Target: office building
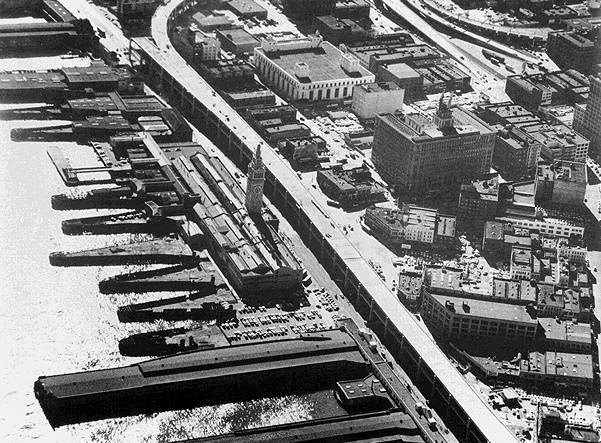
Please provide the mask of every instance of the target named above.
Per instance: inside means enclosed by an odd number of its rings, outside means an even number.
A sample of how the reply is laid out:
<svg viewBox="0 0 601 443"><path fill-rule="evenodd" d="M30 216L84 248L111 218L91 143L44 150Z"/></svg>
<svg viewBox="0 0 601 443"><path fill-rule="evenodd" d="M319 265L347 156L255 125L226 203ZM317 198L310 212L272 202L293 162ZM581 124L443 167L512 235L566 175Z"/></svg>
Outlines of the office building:
<svg viewBox="0 0 601 443"><path fill-rule="evenodd" d="M532 352L528 354L528 359L520 360L520 372L519 376L520 382L524 385L532 385L547 388L551 386L562 390L566 389L581 390L581 392L589 392L593 387L594 373L592 356L587 354L581 354L550 351L544 352Z"/></svg>
<svg viewBox="0 0 601 443"><path fill-rule="evenodd" d="M240 87L245 84L252 84L254 81L254 69L249 63L241 59L233 58L235 59L223 59L199 61L195 67L198 72L209 82L217 85L220 87L230 87L233 85Z"/></svg>
<svg viewBox="0 0 601 443"><path fill-rule="evenodd" d="M582 163L586 161L589 148L589 140L581 135L576 127L576 115L574 129L562 124L548 124L520 105L509 102L504 103L480 105L474 113L491 125L511 125L519 129L541 146L540 152L542 157L549 161L563 160Z"/></svg>
<svg viewBox="0 0 601 443"><path fill-rule="evenodd" d="M586 164L580 163L561 161L557 161L551 164L539 164L537 168L536 181L536 197L537 203L543 206L556 205L567 205L579 207L584 201L586 191L587 181Z"/></svg>
<svg viewBox="0 0 601 443"><path fill-rule="evenodd" d="M438 210L407 204L403 204L401 208L393 209L373 206L366 209L363 223L376 234L380 236L383 240L392 244L419 245L431 245L437 242L447 243L455 238L455 217L439 214Z"/></svg>
<svg viewBox="0 0 601 443"><path fill-rule="evenodd" d="M419 60L411 62L412 67L418 72L423 79L423 89L425 94L429 94L442 93L448 91L459 91L466 92L471 90L470 83L471 79L469 75L442 58L435 59Z"/></svg>
<svg viewBox="0 0 601 443"><path fill-rule="evenodd" d="M600 58L599 54L600 46L586 36L579 32L573 31L554 31L548 33L547 42L547 55L562 69L575 69L586 74L590 73L594 63L598 62Z"/></svg>
<svg viewBox="0 0 601 443"><path fill-rule="evenodd" d="M505 91L511 100L515 103L523 106L529 110L536 111L541 106L546 106L552 104L553 89L541 82L519 75L507 76Z"/></svg>
<svg viewBox="0 0 601 443"><path fill-rule="evenodd" d="M296 19L309 20L316 16L332 15L336 7L336 0L282 0L281 4L286 15Z"/></svg>
<svg viewBox="0 0 601 443"><path fill-rule="evenodd" d="M361 59L363 59L370 71L376 73L380 65L387 65L395 63L406 63L412 66L414 63L426 61L441 61L441 56L439 52L430 46L423 44L406 45L400 44L394 45L376 45L364 47L352 47L348 50Z"/></svg>
<svg viewBox="0 0 601 443"><path fill-rule="evenodd" d="M334 167L330 169L320 170L317 171L317 183L327 196L345 206L352 206L362 204L379 202L385 200L385 188L377 184L371 176L371 172L367 166L362 166L350 169L344 169L341 167Z"/></svg>
<svg viewBox="0 0 601 443"><path fill-rule="evenodd" d="M352 95L352 90L355 85L374 82L375 76L359 65L358 60L350 54L344 54L328 42L324 42L320 36L310 36L306 38L278 42L272 39L264 39L260 47L254 49L254 62L258 73L264 80L269 85L286 98L293 100L321 101L349 99Z"/></svg>
<svg viewBox="0 0 601 443"><path fill-rule="evenodd" d="M193 65L196 65L201 62L213 60L218 60L220 53L221 45L219 40L213 36L206 34L198 29L197 25L191 25L187 30L180 33L175 33L173 39L174 45L181 55Z"/></svg>
<svg viewBox="0 0 601 443"><path fill-rule="evenodd" d="M563 105L573 105L576 103L584 103L588 96L590 83L587 77L575 69L568 69L564 71L554 71L549 73L525 74L510 76L507 79L505 91L514 103L518 104L533 112L537 112L540 107L545 107Z"/></svg>
<svg viewBox="0 0 601 443"><path fill-rule="evenodd" d="M530 249L514 246L511 253L510 268L510 278L516 280L530 280L532 277L532 262L534 258Z"/></svg>
<svg viewBox="0 0 601 443"><path fill-rule="evenodd" d="M423 276L421 272L411 271L401 271L399 275L397 293L399 299L409 310L414 311L418 309L421 302L422 292Z"/></svg>
<svg viewBox="0 0 601 443"><path fill-rule="evenodd" d="M441 295L424 290L421 310L422 316L434 334L447 339L479 340L502 339L508 342L527 344L534 341L538 324L533 312L529 307L521 305Z"/></svg>
<svg viewBox="0 0 601 443"><path fill-rule="evenodd" d="M545 234L568 238L572 236L581 237L584 235L584 226L581 225L568 220L552 217L546 217L539 213L538 217L532 216L508 215L503 215L496 217L496 220L500 222L511 223L517 227L538 230L540 233Z"/></svg>
<svg viewBox="0 0 601 443"><path fill-rule="evenodd" d="M498 174L488 174L480 178L472 180L461 185L458 206L457 219L458 229L462 231L469 231L477 234L481 233L485 222L494 219L499 206L499 197L500 187Z"/></svg>
<svg viewBox="0 0 601 443"><path fill-rule="evenodd" d="M205 11L198 11L191 16L193 20L200 30L207 32L213 32L217 30L229 29L233 27L234 23L226 16L222 13L213 12Z"/></svg>
<svg viewBox="0 0 601 443"><path fill-rule="evenodd" d="M230 105L236 109L241 110L256 106L275 106L275 95L268 89L260 89L262 90L238 91L233 91L223 92L223 96Z"/></svg>
<svg viewBox="0 0 601 443"><path fill-rule="evenodd" d="M556 318L540 318L538 321L542 330L544 331L544 338L547 349L555 351L582 353L591 353L593 342L592 335L592 331L590 323L579 323L572 320L563 320Z"/></svg>
<svg viewBox="0 0 601 443"><path fill-rule="evenodd" d="M367 1L363 0L337 0L335 6L334 14L336 17L345 18L362 19L369 18L370 9L370 5Z"/></svg>
<svg viewBox="0 0 601 443"><path fill-rule="evenodd" d="M228 8L232 10L236 15L242 18L248 18L267 19L268 14L266 9L256 3L252 0L229 0L226 4Z"/></svg>
<svg viewBox="0 0 601 443"><path fill-rule="evenodd" d="M573 128L590 140L590 150L592 155L598 157L601 151L601 74L591 77L591 83L589 95L586 105L576 105L575 110Z"/></svg>
<svg viewBox="0 0 601 443"><path fill-rule="evenodd" d="M352 19L346 18L340 18L332 16L319 16L314 19L314 24L315 30L321 34L324 39L335 45L363 40L368 36L368 30Z"/></svg>
<svg viewBox="0 0 601 443"><path fill-rule="evenodd" d="M364 218L364 224L376 233L381 235L384 240L393 244L412 243L418 243L433 244L436 231L436 227L437 209L421 208L416 206L404 204L402 208L397 209L393 209L378 207L373 207L367 208Z"/></svg>
<svg viewBox="0 0 601 443"><path fill-rule="evenodd" d="M518 128L511 126L506 127L500 127L495 140L493 159L493 166L505 179L510 180L520 179L533 174L536 169L536 165L539 158L542 147L541 143L525 132Z"/></svg>
<svg viewBox="0 0 601 443"><path fill-rule="evenodd" d="M294 164L303 164L316 162L320 153L327 151L325 140L318 136L309 136L311 137L291 138L278 142L278 149Z"/></svg>
<svg viewBox="0 0 601 443"><path fill-rule="evenodd" d="M222 30L218 30L214 33L221 44L221 46L224 50L238 55L243 54L251 54L255 48L260 45L259 41L251 34L247 32L244 28L231 28L233 29Z"/></svg>
<svg viewBox="0 0 601 443"><path fill-rule="evenodd" d="M124 19L129 19L133 18L137 19L142 18L147 18L151 17L159 3L158 0L117 0L117 14Z"/></svg>
<svg viewBox="0 0 601 443"><path fill-rule="evenodd" d="M404 90L391 81L386 83L371 83L355 86L353 89L352 109L360 118L367 119L374 118L376 114L387 113L394 113L402 110L402 106L404 95Z"/></svg>
<svg viewBox="0 0 601 443"><path fill-rule="evenodd" d="M470 112L458 107L453 107L441 96L437 112L432 119L416 114L401 116L389 114L377 115L372 154L372 160L383 179L399 190L407 192L424 192L435 189L442 189L447 186L461 184L464 180L489 172L492 161L495 135L492 128Z"/></svg>
<svg viewBox="0 0 601 443"><path fill-rule="evenodd" d="M541 144L541 157L549 162L561 160L578 163L585 163L587 159L590 141L574 130L564 125L551 125L541 122L536 124L522 125L520 128L536 141Z"/></svg>
<svg viewBox="0 0 601 443"><path fill-rule="evenodd" d="M376 80L384 82L393 82L404 90L404 98L408 101L413 101L423 96L424 92L424 87L423 83L424 79L422 75L405 63L392 63L390 64L380 65L377 71Z"/></svg>

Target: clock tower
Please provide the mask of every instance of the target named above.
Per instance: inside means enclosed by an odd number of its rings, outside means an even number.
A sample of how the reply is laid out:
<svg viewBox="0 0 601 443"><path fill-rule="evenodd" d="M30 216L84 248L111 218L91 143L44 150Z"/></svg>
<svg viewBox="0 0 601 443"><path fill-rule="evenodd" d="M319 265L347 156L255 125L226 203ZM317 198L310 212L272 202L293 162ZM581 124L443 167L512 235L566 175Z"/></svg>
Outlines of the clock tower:
<svg viewBox="0 0 601 443"><path fill-rule="evenodd" d="M265 176L265 167L262 161L261 152L261 144L259 144L251 161L248 168L247 178L246 201L246 207L249 214L261 214L263 203L263 192Z"/></svg>

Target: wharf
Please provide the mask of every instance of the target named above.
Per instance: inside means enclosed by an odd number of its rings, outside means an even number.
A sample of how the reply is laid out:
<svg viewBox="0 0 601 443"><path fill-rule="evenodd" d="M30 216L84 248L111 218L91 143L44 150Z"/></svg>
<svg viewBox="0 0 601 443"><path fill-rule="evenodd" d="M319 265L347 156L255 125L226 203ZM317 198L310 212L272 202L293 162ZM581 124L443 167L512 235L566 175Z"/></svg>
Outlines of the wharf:
<svg viewBox="0 0 601 443"><path fill-rule="evenodd" d="M52 426L56 426L106 418L246 400L271 396L313 392L323 389L332 389L342 373L345 380L363 378L369 374L369 366L348 334L340 330L317 332L308 338L235 346L219 347L151 360L124 367L52 376L42 376L34 383L34 392Z"/></svg>
<svg viewBox="0 0 601 443"><path fill-rule="evenodd" d="M50 158L60 175L64 183L68 186L95 185L115 183L118 177L122 177L131 172L131 167L128 165L121 165L109 167L105 166L99 167L92 167L74 168L58 147L50 147L47 152Z"/></svg>
<svg viewBox="0 0 601 443"><path fill-rule="evenodd" d="M53 209L58 210L108 209L136 209L141 210L144 206L144 201L135 197L130 187L126 186L119 186L112 188L106 188L94 189L85 193L65 194L59 194L51 196L51 205Z"/></svg>
<svg viewBox="0 0 601 443"><path fill-rule="evenodd" d="M215 320L219 323L230 320L236 317L236 310L232 307L237 300L229 289L220 288L212 293L198 293L124 306L118 308L117 314L120 322L149 322L157 320L165 320L170 321L187 320L206 321Z"/></svg>
<svg viewBox="0 0 601 443"><path fill-rule="evenodd" d="M49 254L50 263L55 266L101 266L143 264L193 264L197 262L198 258L184 241L178 239L162 239L94 249L75 252L57 252Z"/></svg>
<svg viewBox="0 0 601 443"><path fill-rule="evenodd" d="M217 347L222 347L230 344L219 328L215 325L203 325L200 327L189 330L184 328L179 328L135 334L119 341L119 348L121 355L126 356L139 357L144 356L148 357L170 355L186 351L207 349Z"/></svg>
<svg viewBox="0 0 601 443"><path fill-rule="evenodd" d="M61 118L60 111L54 108L50 108L46 105L42 106L35 106L27 108L8 109L0 110L0 120L5 121L11 121L15 120L19 121L26 120L56 120Z"/></svg>
<svg viewBox="0 0 601 443"><path fill-rule="evenodd" d="M118 214L79 218L64 220L62 223L62 230L64 234L71 235L91 234L95 235L125 233L147 233L157 235L165 235L176 232L177 228L177 223L173 220L167 217L148 217L143 211L131 211Z"/></svg>
<svg viewBox="0 0 601 443"><path fill-rule="evenodd" d="M357 443L368 442L391 442L420 443L424 441L419 434L417 429L404 413L397 411L383 411L370 413L304 421L295 423L235 431L223 435L182 441L178 443L205 443L209 442L222 443L240 443L267 442L272 443L289 441L300 442L353 442Z"/></svg>
<svg viewBox="0 0 601 443"><path fill-rule="evenodd" d="M200 255L193 265L180 265L151 270L118 275L99 282L100 291L105 294L118 293L176 291L195 291L200 294L213 294L219 289L228 289L212 261L208 257Z"/></svg>
<svg viewBox="0 0 601 443"><path fill-rule="evenodd" d="M18 142L70 142L75 141L75 136L70 123L65 125L58 125L50 127L34 128L15 128L11 130L11 140Z"/></svg>

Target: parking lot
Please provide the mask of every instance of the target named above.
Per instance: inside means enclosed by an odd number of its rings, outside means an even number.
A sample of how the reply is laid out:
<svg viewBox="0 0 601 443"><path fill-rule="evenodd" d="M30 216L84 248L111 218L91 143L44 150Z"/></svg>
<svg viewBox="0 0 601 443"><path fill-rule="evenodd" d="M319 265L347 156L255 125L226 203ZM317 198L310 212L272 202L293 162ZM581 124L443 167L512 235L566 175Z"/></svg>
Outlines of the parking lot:
<svg viewBox="0 0 601 443"><path fill-rule="evenodd" d="M230 343L285 339L292 338L300 334L334 327L340 308L337 301L337 297L330 294L322 288L310 287L305 292L309 304L293 311L286 311L280 304L274 307L258 306L245 306L238 310L237 319L221 324L221 329Z"/></svg>

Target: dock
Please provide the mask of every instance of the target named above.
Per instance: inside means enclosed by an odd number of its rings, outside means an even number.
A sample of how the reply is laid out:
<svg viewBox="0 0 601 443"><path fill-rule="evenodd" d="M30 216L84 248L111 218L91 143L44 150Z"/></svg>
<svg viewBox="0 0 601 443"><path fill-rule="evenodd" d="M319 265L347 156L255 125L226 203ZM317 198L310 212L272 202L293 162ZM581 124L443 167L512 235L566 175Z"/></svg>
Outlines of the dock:
<svg viewBox="0 0 601 443"><path fill-rule="evenodd" d="M195 291L202 294L209 294L219 289L226 289L225 283L211 263L207 258L200 258L193 266L181 265L114 276L99 283L100 291L106 294L117 293L179 291Z"/></svg>
<svg viewBox="0 0 601 443"><path fill-rule="evenodd" d="M145 233L157 235L166 235L177 231L177 225L172 219L164 217L155 218L147 216L145 212L137 210L138 211L130 211L118 214L92 217L70 219L62 221L62 230L64 234L71 235L91 234L96 235L106 235L122 233Z"/></svg>
<svg viewBox="0 0 601 443"><path fill-rule="evenodd" d="M272 396L315 391L326 388L333 388L340 379L363 378L369 374L369 366L349 335L341 330L317 332L310 337L237 346L219 347L151 360L124 367L41 377L35 382L34 392L52 427L92 420L239 401Z"/></svg>
<svg viewBox="0 0 601 443"><path fill-rule="evenodd" d="M400 411L383 411L371 413L304 421L295 423L235 431L223 435L211 437L181 441L178 443L206 443L210 442L223 443L283 442L287 441L302 442L306 443L311 442L390 442L420 443L424 441L419 434L417 427Z"/></svg>
<svg viewBox="0 0 601 443"><path fill-rule="evenodd" d="M192 265L197 261L197 257L186 243L179 239L166 238L162 239L94 249L75 252L55 252L50 254L49 259L51 264L55 266L108 266L142 264L185 264Z"/></svg>
<svg viewBox="0 0 601 443"><path fill-rule="evenodd" d="M149 322L157 320L165 320L169 321L188 320L205 321L216 320L219 324L236 318L234 304L238 301L228 289L221 288L210 294L196 293L188 295L169 298L119 307L117 313L120 322Z"/></svg>
<svg viewBox="0 0 601 443"><path fill-rule="evenodd" d="M63 194L56 194L51 197L51 204L53 209L58 210L106 209L142 209L145 202L133 196L132 188L125 186L118 186L113 188L104 188L94 189L85 193Z"/></svg>
<svg viewBox="0 0 601 443"><path fill-rule="evenodd" d="M119 341L119 350L121 355L125 356L142 357L140 356L151 357L170 355L186 351L207 349L217 347L227 346L229 342L219 328L214 325L202 325L201 327L188 330L184 328L169 329L165 330L135 334Z"/></svg>

